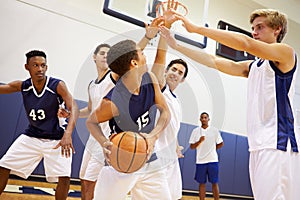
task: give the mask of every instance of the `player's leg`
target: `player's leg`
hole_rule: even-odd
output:
[[[199,184],[199,196],[200,200],[204,200],[206,196],[206,184]]]
[[[55,197],[56,200],[65,200],[67,199],[70,185],[70,177],[59,177],[58,179],[58,183],[56,188]]]
[[[88,153],[83,156],[82,166],[80,171],[81,191],[81,196],[82,200],[92,200],[94,197],[94,193],[96,182],[101,170],[104,165],[104,163],[99,161],[99,155],[93,155],[89,153]]]
[[[218,183],[213,183],[212,185],[212,189],[214,200],[219,200],[219,188]]]
[[[96,182],[94,181],[98,178],[96,177],[93,182],[90,178],[89,180],[90,176],[88,172],[89,163],[92,157],[92,155],[88,149],[86,147],[83,154],[80,170],[80,174],[81,190],[81,199],[84,200],[88,200],[93,199],[94,189]]]
[[[5,169],[7,168],[0,167],[0,178],[1,176],[0,181],[0,195],[1,195],[5,188],[7,184],[10,172],[10,169]]]
[[[72,154],[71,152],[71,156],[67,158],[61,155],[61,147],[56,149],[52,148],[55,147],[59,141],[55,140],[43,140],[41,146],[44,159],[44,162],[45,174],[48,182],[58,182],[56,189],[55,196],[56,200],[64,200],[67,198],[69,190],[70,182],[71,170],[72,158]]]
[[[195,177],[194,179],[199,183],[199,196],[200,200],[204,200],[206,195],[206,185],[207,177],[206,179],[207,175],[207,164],[196,164],[196,168]]]
[[[166,170],[167,179],[170,191],[172,198],[172,200],[177,200],[182,198],[182,181],[180,167],[178,159],[175,160],[175,161],[164,168],[165,172]]]
[[[290,154],[291,158],[290,169],[287,169],[285,170],[290,171],[289,175],[289,179],[291,180],[290,184],[290,188],[289,193],[291,193],[291,199],[299,199],[300,195],[299,184],[300,186],[300,170],[299,172],[300,166],[300,153],[298,152],[286,152]]]
[[[212,162],[214,163],[210,163],[206,164],[208,165],[208,179],[209,181],[212,185],[212,189],[214,200],[218,200],[219,198],[219,188],[218,184],[219,180],[218,176],[219,172],[219,163],[217,162]]]
[[[80,180],[81,182],[81,199],[84,200],[92,200],[94,196],[94,188],[95,190],[96,181],[91,181],[82,179]]]
[[[133,173],[128,174],[124,173],[121,173],[117,171],[110,166],[104,166],[101,171],[97,180],[94,193],[94,200],[119,200],[126,199],[126,197],[128,193],[136,183],[138,176]]]
[[[281,150],[271,149],[262,149],[264,150],[251,151],[250,154],[249,170],[250,174],[251,185],[254,197],[256,200],[277,199],[292,199],[284,197],[285,191],[284,191],[288,184],[287,178],[285,174],[286,172],[286,167],[289,167],[289,160],[281,155],[287,153]]]
[[[172,200],[167,179],[166,171],[164,170],[146,170],[148,169],[152,169],[150,165],[157,165],[155,164],[160,162],[157,160],[146,164],[143,168],[135,173],[140,177],[138,179],[131,191],[132,200],[141,200],[139,199],[150,200],[156,199],[165,200]]]
[[[22,134],[17,138],[0,161],[0,194],[3,192],[6,186],[10,173],[17,175],[23,178],[27,178],[37,166],[42,158],[40,151],[38,147],[39,140],[35,138],[32,138]]]
[[[88,147],[88,142],[84,152],[83,157],[82,159],[80,171],[81,191],[81,196],[82,200],[92,200],[94,196],[94,191],[97,179],[101,170],[104,165],[104,157],[101,146],[98,143],[97,148],[93,148],[94,145],[89,142],[90,145]]]

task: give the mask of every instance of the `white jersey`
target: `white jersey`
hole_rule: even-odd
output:
[[[177,143],[177,137],[180,127],[180,123],[182,116],[181,108],[180,103],[178,99],[171,91],[168,86],[167,84],[162,90],[162,92],[165,98],[167,104],[171,113],[170,117],[171,115],[170,121],[166,128],[164,130],[160,135],[155,146],[157,151],[158,156],[166,162],[173,161],[178,159],[176,151]]]
[[[205,140],[199,145],[197,146],[196,151],[196,164],[204,164],[214,162],[218,162],[218,157],[216,149],[216,145],[219,144],[223,142],[223,140],[219,131],[217,128],[209,126],[205,129],[201,128],[203,127],[198,127],[193,130],[189,141],[190,144],[194,144],[194,143],[198,142],[201,136],[205,136]]]
[[[109,72],[105,74],[101,80],[96,80],[92,81],[89,85],[89,92],[90,100],[92,103],[92,108],[91,112],[95,110],[99,105],[104,96],[115,86],[115,81],[112,77],[110,71]],[[99,151],[99,149],[103,149],[100,145],[92,135],[90,134],[89,138],[86,144],[86,149],[91,153]],[[110,133],[110,129],[109,124],[108,122],[98,124],[101,126],[103,132],[106,137],[109,137]]]
[[[248,79],[248,88],[247,127],[249,146],[249,151],[265,149],[277,149],[286,151],[288,141],[289,139],[293,152],[298,152],[299,136],[295,135],[294,118],[295,114],[292,110],[292,106],[296,76],[296,64],[290,72],[284,73],[277,69],[273,62],[266,60],[259,59],[251,63]]]

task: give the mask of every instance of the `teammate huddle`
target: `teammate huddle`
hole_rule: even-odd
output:
[[[10,173],[26,178],[30,175],[40,160],[44,157],[45,173],[48,181],[58,181],[55,195],[56,199],[66,199],[68,194],[73,148],[71,135],[78,117],[87,117],[86,126],[91,133],[86,146],[80,172],[82,187],[82,199],[91,199],[112,200],[125,199],[129,191],[133,200],[147,199],[172,200],[180,199],[182,194],[181,176],[178,160],[181,156],[177,139],[181,118],[181,108],[174,91],[179,84],[183,82],[188,72],[187,64],[181,59],[174,60],[165,68],[166,55],[168,46],[206,66],[234,76],[248,77],[248,120],[247,125],[250,156],[249,171],[254,198],[258,200],[275,199],[297,200],[300,195],[297,186],[300,182],[300,175],[297,171],[300,166],[300,157],[298,151],[299,133],[294,122],[295,115],[292,104],[297,64],[297,58],[293,48],[281,42],[286,33],[287,19],[285,15],[274,10],[268,9],[255,10],[250,17],[253,38],[237,33],[224,30],[218,30],[194,25],[185,17],[176,12],[177,2],[169,0],[162,16],[154,19],[150,26],[146,25],[146,34],[138,44],[131,40],[120,41],[111,47],[105,44],[97,47],[93,56],[99,76],[88,85],[89,101],[87,107],[79,111],[75,102],[63,81],[46,76],[47,66],[46,56],[44,52],[34,50],[26,54],[27,60],[24,68],[30,72],[30,78],[24,81],[15,81],[8,84],[0,85],[0,93],[21,92],[25,109],[29,120],[29,126],[13,144],[0,161],[0,195],[5,188]],[[142,133],[147,139],[149,146],[149,159],[142,169],[129,174],[120,173],[104,162],[107,157],[111,143],[108,138],[109,133],[118,133],[123,131],[133,131]],[[188,31],[203,35],[232,48],[248,52],[260,59],[236,62],[177,44],[169,29],[176,20],[181,20]],[[142,51],[148,43],[160,30],[160,36],[155,59],[151,72],[147,69],[146,58]],[[61,126],[58,116],[68,117],[67,127]],[[196,143],[201,146],[203,139],[194,137],[191,141],[191,146]],[[66,114],[60,108],[63,101],[70,112]],[[165,158],[171,159],[165,164]],[[216,194],[215,199],[220,198]]]

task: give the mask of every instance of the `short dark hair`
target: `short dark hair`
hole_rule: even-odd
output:
[[[201,116],[205,114],[209,117],[209,114],[207,112],[203,112],[199,115]]]
[[[112,46],[108,52],[107,57],[107,62],[109,66],[110,69],[121,77],[123,75],[128,71],[129,71],[130,67],[131,60],[138,60],[139,58],[137,52],[137,47],[135,42],[131,40],[124,40],[119,42]]]
[[[46,56],[45,52],[38,50],[34,50],[30,51],[24,55],[26,55],[26,62],[28,65],[30,58],[37,56],[40,56],[45,58],[46,60]]]
[[[99,52],[102,47],[112,48],[111,47],[109,44],[104,43],[99,45],[98,45],[94,51],[94,55],[95,55]]]
[[[175,64],[182,64],[185,68],[186,69],[184,75],[184,77],[185,79],[188,73],[188,66],[186,62],[184,60],[180,59],[175,59],[173,60],[168,64],[166,69],[169,70],[170,67]]]

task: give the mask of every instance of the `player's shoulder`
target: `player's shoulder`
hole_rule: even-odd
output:
[[[201,127],[200,126],[196,126],[192,131],[192,135],[194,133],[200,132]]]
[[[51,86],[49,87],[54,86],[55,87],[59,84],[65,84],[63,80],[58,78],[50,77],[51,76],[47,77],[48,81],[48,86]]]
[[[217,128],[213,126],[208,126],[211,128],[209,129],[215,130],[219,130]]]
[[[56,77],[48,76],[47,77],[49,80],[49,82],[53,82],[57,81],[58,82],[63,80],[61,79]]]
[[[148,72],[146,72],[143,76],[143,78],[146,82],[147,80],[152,82],[153,83],[158,83],[157,79],[154,73],[150,71]]]
[[[220,133],[220,130],[217,128],[213,126],[209,126],[210,130],[217,133]]]

